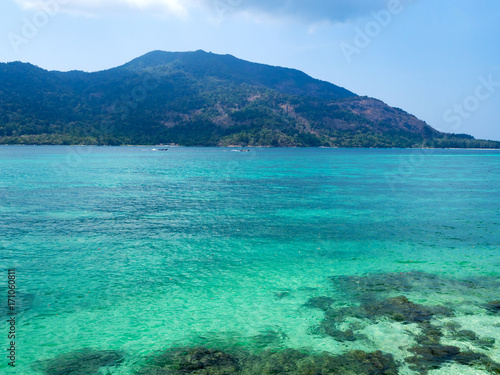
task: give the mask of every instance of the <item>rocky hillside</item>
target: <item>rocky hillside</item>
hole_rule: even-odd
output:
[[[345,147],[500,147],[500,142],[480,141],[466,135],[453,135],[441,133],[415,117],[399,109],[393,108],[376,99],[358,96],[344,88],[311,77],[297,70],[247,62],[228,55],[218,55],[201,51],[191,52],[170,52],[154,51],[116,68],[94,73],[48,71],[32,65],[18,62],[0,64],[0,144],[90,144],[109,145],[132,144],[177,144],[191,146],[225,146],[230,145],[296,147],[312,146]]]

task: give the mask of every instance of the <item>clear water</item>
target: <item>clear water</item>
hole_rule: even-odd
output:
[[[404,362],[414,341],[410,331],[419,327],[387,320],[365,321],[359,329],[366,339],[342,342],[311,330],[324,319],[323,311],[303,306],[312,297],[329,295],[338,307],[356,304],[329,277],[417,272],[440,276],[440,288],[415,287],[404,294],[414,302],[427,305],[444,304],[453,307],[454,317],[435,319],[438,326],[454,321],[482,336],[496,338],[496,345],[483,350],[445,336],[441,342],[478,350],[500,363],[500,318],[481,307],[488,301],[499,299],[500,251],[500,151],[453,150],[299,149],[253,149],[248,154],[223,148],[171,148],[166,152],[155,151],[150,147],[34,147],[0,146],[0,266],[2,270],[2,290],[6,290],[6,268],[16,268],[18,299],[21,311],[17,317],[17,366],[13,373],[2,354],[0,373],[37,374],[37,362],[85,348],[125,351],[123,365],[106,369],[111,374],[132,374],[151,353],[174,346],[187,345],[237,346],[257,350],[265,345],[342,353],[352,349],[381,350]],[[431,374],[488,374],[484,370],[448,363]],[[2,347],[7,346],[6,308],[2,306]],[[477,280],[471,288],[457,287],[456,280]],[[271,332],[278,339],[262,342],[262,337]],[[400,373],[414,373],[404,364]]]

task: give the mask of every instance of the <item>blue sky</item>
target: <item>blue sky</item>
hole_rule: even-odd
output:
[[[437,129],[449,132],[473,134],[476,138],[500,139],[500,2],[496,0],[439,0],[316,0],[312,1],[286,0],[1,0],[0,5],[0,62],[19,61],[29,62],[49,70],[72,70],[97,71],[120,65],[151,50],[186,51],[201,49],[215,53],[228,54],[250,61],[296,68],[314,77],[340,85],[360,95],[371,96],[416,115]]]

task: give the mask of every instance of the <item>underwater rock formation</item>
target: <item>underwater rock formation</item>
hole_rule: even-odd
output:
[[[428,322],[434,315],[449,316],[453,313],[450,310],[443,306],[426,306],[414,303],[410,301],[404,296],[397,296],[399,297],[390,298],[377,302],[367,303],[363,303],[360,308],[365,317],[371,318],[380,317],[386,317],[395,321],[407,323],[419,323]]]
[[[386,293],[407,293],[417,289],[426,288],[434,291],[442,288],[443,284],[441,280],[438,276],[422,272],[413,271],[404,273],[377,273],[360,276],[335,276],[330,278],[334,285],[346,293],[361,299],[366,295]]]
[[[495,314],[500,314],[500,300],[495,300],[487,303],[484,307],[489,311]]]
[[[362,302],[360,306],[354,306],[338,309],[329,308],[325,313],[325,318],[313,332],[327,335],[332,337],[339,341],[354,341],[364,336],[357,334],[350,329],[344,330],[339,330],[338,326],[347,318],[352,317],[369,320],[373,322],[376,322],[383,318],[403,323],[416,323],[423,324],[423,331],[430,329],[430,321],[434,315],[447,316],[453,314],[450,310],[442,306],[426,306],[414,303],[410,301],[404,296],[399,296],[379,301],[375,300]]]
[[[500,285],[499,281],[492,278],[484,278],[465,280],[453,280],[421,272],[374,274],[362,276],[339,276],[330,278],[336,288],[344,293],[353,306],[336,308],[328,297],[313,297],[304,306],[325,310],[324,318],[318,327],[312,329],[312,333],[329,336],[340,342],[353,341],[364,338],[355,328],[356,324],[362,327],[362,323],[352,323],[352,318],[376,324],[384,319],[405,324],[415,324],[421,331],[414,335],[416,345],[408,350],[412,354],[404,360],[419,374],[427,374],[430,370],[437,369],[449,362],[480,368],[495,374],[500,374],[500,365],[489,358],[486,354],[469,351],[463,351],[457,346],[445,345],[440,342],[444,336],[459,341],[463,341],[482,349],[489,349],[495,346],[495,339],[487,337],[480,337],[473,331],[463,329],[457,322],[449,322],[443,327],[436,326],[432,318],[454,316],[454,312],[448,307],[436,305],[431,306],[418,304],[411,301],[404,295],[393,297],[395,293],[415,292],[444,293],[462,291],[466,297],[473,289],[475,295],[486,296],[496,290],[493,286]],[[483,305],[490,313],[496,314],[500,313],[500,301],[495,300]]]
[[[457,340],[460,341],[468,342],[474,345],[478,346],[482,348],[490,348],[494,347],[496,339],[489,337],[480,337],[474,332],[470,330],[462,330],[453,332],[452,337]]]
[[[411,369],[418,372],[419,374],[426,375],[431,370],[437,369],[447,362],[455,362],[462,365],[478,367],[486,370],[493,374],[500,374],[500,365],[492,360],[484,354],[467,351],[462,352],[459,348],[454,346],[435,345],[433,346],[415,347],[409,350],[416,355],[405,359],[409,363]]]
[[[262,349],[272,347],[277,347],[281,346],[282,342],[288,337],[284,332],[271,330],[266,330],[257,335],[253,336],[252,340],[255,344],[255,346]]]
[[[443,337],[443,333],[441,328],[435,326],[428,322],[426,322],[419,325],[421,329],[421,333],[415,337],[415,341],[420,345],[425,346],[439,345],[442,337]]]
[[[367,299],[380,298],[381,295],[407,294],[413,292],[419,293],[423,291],[437,294],[460,293],[465,296],[474,290],[474,295],[482,296],[487,300],[491,298],[492,292],[500,289],[500,279],[495,277],[481,277],[465,279],[454,279],[419,271],[412,271],[410,272],[378,273],[369,274],[361,276],[335,276],[329,278],[335,288],[344,293],[351,298],[361,301]],[[490,307],[492,312],[500,310],[500,301],[492,301]]]
[[[356,333],[352,328],[350,328],[343,330],[335,328],[335,325],[322,324],[319,331],[324,334],[333,338],[337,341],[341,342],[350,341],[355,341],[361,339],[366,339],[366,336],[361,334]]]
[[[492,360],[484,354],[470,351],[460,352],[455,358],[455,361],[460,364],[482,368],[489,372],[493,374],[500,374],[500,364]]]
[[[83,349],[83,350],[62,354],[52,359],[40,363],[40,368],[46,375],[96,375],[102,367],[119,366],[124,358],[123,353],[118,351]]]
[[[168,350],[152,360],[152,364],[136,373],[141,375],[152,374],[158,375],[183,374],[216,375],[228,375],[240,373],[240,367],[238,359],[222,351],[209,349],[202,347],[197,347],[193,348],[176,348]]]
[[[410,349],[410,352],[414,353],[415,355],[406,359],[407,362],[411,364],[410,368],[422,374],[427,374],[428,371],[434,369],[438,369],[443,363],[451,361],[460,353],[460,348],[453,346],[445,346],[438,344],[431,346],[419,346]]]
[[[372,353],[368,353],[359,350],[355,350],[340,356],[333,357],[329,362],[327,367],[323,366],[321,374],[344,374],[373,375],[379,374],[390,375],[394,375],[398,374],[398,367],[391,354],[385,354],[380,351],[376,351]]]
[[[278,292],[274,293],[275,298],[279,300],[290,296],[291,295],[290,291],[280,291],[282,292]]]
[[[478,336],[475,332],[464,329],[456,322],[450,321],[438,327],[439,318],[454,316],[453,310],[446,306],[417,304],[403,294],[413,292],[445,293],[463,291],[465,295],[472,290],[482,297],[492,292],[490,287],[497,281],[491,279],[471,280],[455,280],[421,272],[403,273],[374,274],[363,276],[343,276],[331,278],[336,288],[346,294],[344,306],[338,307],[332,295],[310,297],[303,307],[324,311],[324,317],[318,326],[312,328],[311,333],[328,336],[339,342],[349,342],[368,339],[361,331],[368,324],[375,324],[386,321],[412,325],[408,330],[414,339],[414,346],[408,349],[409,355],[404,360],[412,370],[424,375],[449,363],[453,363],[485,370],[493,374],[500,374],[500,366],[485,354],[463,349],[457,346],[445,345],[442,341],[443,337],[465,342],[483,349],[491,348],[495,343],[495,339]],[[135,374],[140,375],[224,375],[228,374],[245,375],[269,375],[273,374],[294,375],[394,375],[399,373],[398,364],[391,354],[376,351],[371,353],[355,350],[339,355],[328,353],[315,353],[294,349],[279,348],[284,346],[286,333],[269,330],[253,337],[256,344],[252,352],[240,347],[225,350],[202,347],[178,348],[170,349],[151,359],[147,365]],[[483,307],[496,315],[500,307],[499,301],[492,301]],[[278,299],[290,297],[288,290],[274,295]]]
[[[299,375],[326,375],[330,374],[349,375],[398,375],[398,367],[392,356],[378,351],[371,353],[360,351],[353,351],[340,355],[333,355],[328,353],[314,354],[294,349],[274,350],[267,350],[258,354],[252,354],[240,351],[236,354],[229,354],[218,350],[200,347],[196,348],[187,348],[171,349],[154,359],[150,365],[140,370],[136,375],[180,375],[184,374],[203,375],[224,375],[228,374],[243,375],[267,375],[276,374]]]
[[[264,351],[263,353],[249,357],[246,361],[244,371],[241,373],[245,375],[260,374],[264,375],[271,374],[297,374],[298,372],[299,363],[303,360],[308,357],[308,355],[298,350],[290,349],[286,349],[281,351],[271,350]]]
[[[330,308],[334,301],[332,298],[324,296],[320,296],[318,297],[314,297],[310,298],[304,306],[310,308],[316,308],[321,310],[326,311]]]

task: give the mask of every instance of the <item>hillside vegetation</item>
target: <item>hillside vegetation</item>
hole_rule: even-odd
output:
[[[178,53],[154,51],[116,68],[95,73],[47,71],[33,65],[19,62],[0,65],[0,144],[90,144],[99,145],[176,144],[190,146],[226,146],[230,145],[296,147],[477,147],[500,148],[500,142],[476,140],[472,136],[441,133],[415,117],[399,109],[393,108],[376,99],[358,96],[344,88],[312,78],[304,73],[296,70],[247,62],[228,55],[217,55],[201,51]]]

